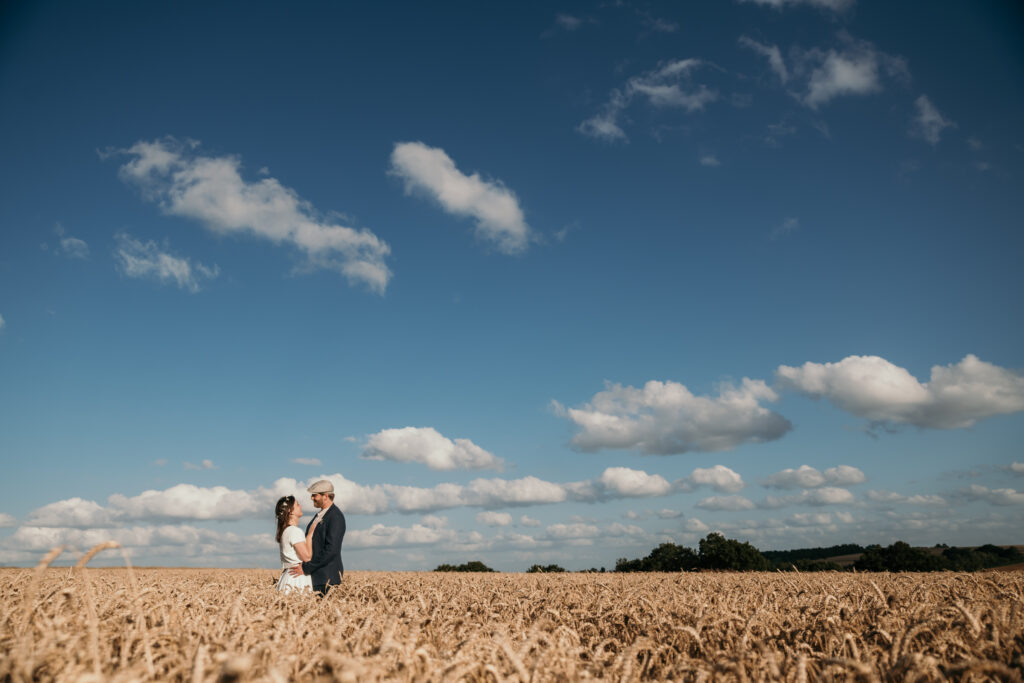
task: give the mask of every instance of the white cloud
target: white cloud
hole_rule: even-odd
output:
[[[581,523],[577,523],[565,524],[559,523],[550,525],[546,528],[546,532],[549,538],[557,540],[588,538],[595,538],[601,534],[600,530],[596,525]]]
[[[4,513],[0,513],[0,528],[11,528],[17,526],[18,524],[17,520],[12,515]]]
[[[720,492],[734,493],[744,488],[745,484],[738,473],[723,465],[715,465],[710,468],[697,468],[687,477],[676,482],[677,490],[688,492],[700,486],[708,486]]]
[[[59,243],[59,252],[70,258],[83,259],[88,259],[89,255],[89,249],[86,241],[74,237],[68,236],[61,239]]]
[[[686,531],[701,533],[710,530],[709,526],[697,518],[690,518],[685,521],[684,527]]]
[[[605,489],[621,496],[634,497],[663,496],[671,491],[672,485],[665,479],[659,475],[650,475],[645,472],[624,467],[611,467],[606,469],[598,480]]]
[[[232,156],[212,157],[195,154],[193,146],[183,145],[171,138],[149,142],[141,141],[120,152],[132,158],[120,168],[120,178],[140,187],[145,198],[157,202],[165,213],[195,219],[214,233],[249,235],[296,247],[306,255],[307,267],[335,270],[345,276],[350,283],[362,283],[377,292],[384,292],[392,273],[383,261],[390,251],[389,246],[368,230],[356,230],[319,217],[313,206],[274,178],[266,177],[254,182],[245,181],[240,174],[240,159]]]
[[[320,460],[316,458],[293,458],[292,462],[296,464],[310,466],[319,466],[322,464]]]
[[[806,5],[837,12],[841,12],[854,5],[856,0],[741,0],[741,2],[752,2],[759,5],[768,6],[778,10],[788,6],[793,6]]]
[[[656,513],[657,517],[661,519],[675,519],[681,517],[683,513],[677,510],[665,508],[661,510]]]
[[[829,525],[833,522],[830,513],[795,513],[788,518],[788,523],[797,526],[820,526]]]
[[[826,469],[823,473],[826,482],[838,486],[846,486],[864,483],[867,479],[863,472],[857,468],[846,465],[839,465],[839,466]]]
[[[798,217],[787,217],[782,223],[772,229],[769,237],[774,240],[787,236],[799,230],[800,228],[800,222]]]
[[[482,511],[475,516],[476,521],[483,524],[494,527],[508,526],[512,524],[513,520],[511,514],[492,511]]]
[[[519,520],[519,524],[526,527],[537,527],[541,526],[541,521],[530,517],[526,515],[522,515]]]
[[[471,217],[476,220],[476,236],[491,243],[501,252],[511,254],[525,251],[532,237],[516,195],[499,181],[485,181],[476,172],[468,176],[461,172],[443,149],[430,147],[421,142],[403,142],[395,144],[391,157],[391,172],[404,180],[406,193],[420,192],[437,201],[444,210],[452,214]]]
[[[183,464],[185,470],[209,470],[218,469],[212,460],[204,459],[198,465],[187,461]]]
[[[405,427],[396,429],[386,429],[369,437],[362,457],[372,460],[388,460],[408,463],[412,462],[423,464],[433,470],[476,469],[503,469],[504,461],[475,444],[471,440],[459,438],[452,440],[447,438],[432,428]]]
[[[1019,475],[1024,475],[1024,462],[1014,462],[1007,466],[1007,470],[1014,474]]]
[[[708,167],[717,167],[721,166],[720,160],[714,155],[703,155],[699,161],[700,165]]]
[[[581,27],[583,20],[577,17],[568,14],[558,13],[555,20],[558,25],[564,29],[570,31],[574,31]]]
[[[768,59],[771,69],[778,77],[783,84],[786,84],[789,78],[789,74],[781,55],[779,48],[775,45],[768,45],[760,43],[746,36],[742,36],[738,39],[740,44],[753,50]]]
[[[117,234],[117,246],[114,255],[120,271],[126,276],[134,278],[154,279],[162,283],[174,282],[179,288],[194,293],[201,291],[200,281],[204,279],[213,279],[219,275],[219,269],[216,265],[209,267],[197,262],[193,264],[189,258],[176,256],[170,253],[167,246],[161,247],[155,241],[142,242],[133,238],[126,234]]]
[[[816,506],[846,504],[853,503],[855,499],[854,495],[846,489],[835,487],[823,487],[803,491],[798,494],[780,497],[768,496],[757,505],[761,508],[771,509],[794,505],[807,505]]]
[[[762,481],[762,485],[768,488],[784,489],[811,488],[819,487],[826,483],[843,486],[862,483],[867,480],[862,471],[857,468],[845,465],[826,469],[823,473],[808,465],[802,465],[796,469],[786,469],[767,477]]]
[[[175,519],[220,520],[248,518],[266,512],[261,506],[259,497],[250,492],[219,486],[205,488],[189,484],[179,484],[164,490],[148,490],[136,496],[128,497],[118,494],[110,496],[108,501],[119,514],[129,519]],[[272,503],[265,508],[272,511]]]
[[[980,360],[975,355],[968,355],[955,365],[931,367],[931,381],[922,384],[905,369],[877,356],[850,356],[836,363],[806,363],[800,367],[780,366],[776,373],[780,384],[815,398],[826,398],[840,409],[875,423],[909,424],[924,428],[949,429],[970,427],[980,420],[998,415],[1014,413],[1024,410],[1024,376]]]
[[[367,529],[352,529],[346,533],[345,547],[351,549],[412,546],[421,545],[432,545],[456,540],[458,532],[452,530],[419,524],[408,527],[387,526],[382,524],[375,524]]]
[[[892,491],[878,490],[871,490],[864,495],[869,501],[877,503],[892,503],[916,505],[928,505],[937,506],[946,505],[947,501],[940,496],[932,494],[919,494],[909,496]]]
[[[614,89],[600,113],[582,122],[577,129],[580,133],[609,141],[626,140],[626,135],[618,123],[619,117],[636,99],[646,100],[649,105],[658,108],[678,108],[690,112],[700,111],[718,98],[718,93],[702,85],[693,86],[689,83],[692,72],[704,63],[699,59],[682,59],[668,62],[649,72],[630,78],[621,89]]]
[[[113,523],[117,515],[94,501],[85,500],[77,497],[48,504],[34,510],[30,513],[27,524],[34,526],[86,528],[91,527],[107,526]]]
[[[733,511],[738,510],[753,509],[756,505],[751,501],[743,496],[733,495],[727,496],[713,496],[702,500],[695,504],[695,507],[708,510],[724,510]]]
[[[762,442],[778,439],[791,429],[791,423],[782,416],[763,407],[760,402],[777,400],[777,394],[762,381],[743,378],[741,386],[723,385],[717,397],[695,396],[684,385],[674,382],[649,381],[640,389],[610,383],[581,408],[563,409],[557,402],[553,403],[555,410],[577,425],[581,431],[573,437],[571,443],[578,450],[592,452],[604,449],[632,449],[655,454],[676,454],[691,451],[717,451],[728,450],[747,442]]]
[[[1024,491],[1019,491],[1010,488],[992,489],[979,485],[972,485],[961,493],[970,500],[982,500],[988,502],[993,505],[1003,506],[1016,505],[1024,505]]]
[[[25,526],[19,527],[12,536],[5,540],[4,546],[35,551],[44,551],[59,545],[67,545],[75,548],[84,549],[109,540],[114,540],[128,549],[139,549],[148,556],[168,555],[179,560],[183,558],[201,556],[205,561],[215,556],[248,555],[264,556],[278,547],[270,533],[243,535],[183,525],[173,525],[97,528],[83,529],[72,527]]]
[[[805,83],[805,92],[798,97],[805,105],[815,109],[837,97],[873,94],[882,91],[882,73],[898,78],[905,78],[908,70],[903,59],[882,53],[869,42],[856,40],[845,34],[839,34],[843,45],[838,49],[821,50],[817,49],[797,54],[795,72]]]
[[[5,327],[6,323],[6,322],[1,314],[0,317],[0,330],[1,330]]]
[[[915,102],[916,115],[912,121],[911,134],[924,140],[933,146],[939,143],[943,129],[950,127],[955,127],[955,123],[943,117],[927,96],[922,94]]]

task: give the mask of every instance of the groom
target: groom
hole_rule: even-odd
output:
[[[328,480],[319,480],[307,489],[311,494],[313,506],[321,510],[307,526],[306,533],[312,524],[317,523],[312,540],[312,559],[289,569],[292,576],[311,575],[313,589],[322,595],[326,595],[329,586],[340,584],[343,572],[341,549],[346,528],[345,517],[338,507],[333,504],[335,496],[333,484]]]

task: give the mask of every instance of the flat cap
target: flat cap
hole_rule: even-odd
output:
[[[321,494],[326,493],[334,493],[334,487],[331,481],[324,479],[316,481],[306,490],[311,493],[317,493]]]

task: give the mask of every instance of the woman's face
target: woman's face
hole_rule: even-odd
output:
[[[297,520],[302,517],[302,509],[300,504],[297,500],[291,510],[290,518]]]

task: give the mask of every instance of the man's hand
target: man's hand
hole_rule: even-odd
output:
[[[296,577],[299,577],[304,575],[302,568],[302,564],[298,565],[295,565],[289,568],[289,574]]]

